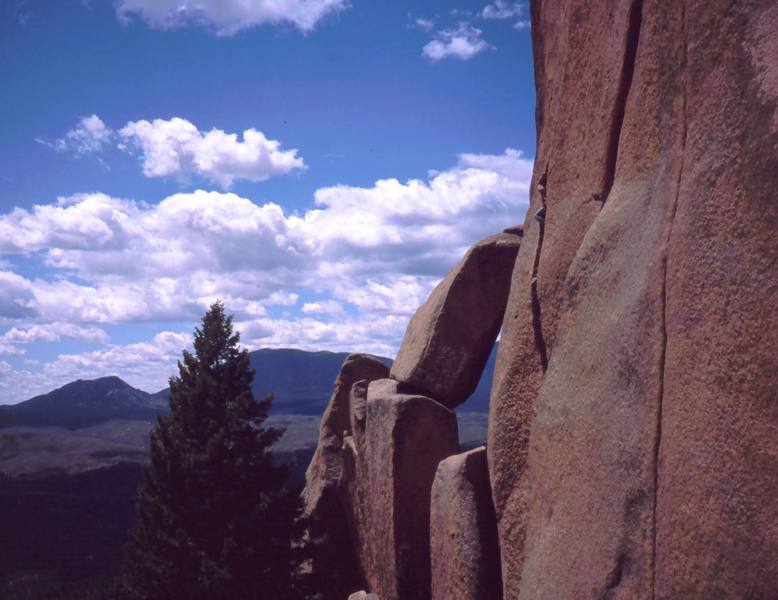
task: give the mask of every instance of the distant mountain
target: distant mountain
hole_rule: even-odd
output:
[[[255,399],[260,400],[272,393],[274,398],[270,413],[277,415],[284,414],[309,415],[318,416],[322,414],[332,392],[334,382],[342,364],[349,353],[337,353],[326,351],[311,352],[294,349],[260,349],[249,354],[251,367],[256,371],[252,386]],[[153,394],[154,398],[166,402],[169,395],[169,388]],[[393,360],[383,357],[376,357],[390,367]]]
[[[256,399],[260,399],[272,393],[274,397],[272,413],[281,414],[321,415],[331,395],[335,380],[348,353],[313,352],[291,349],[261,349],[250,353],[251,366],[256,370],[252,388]],[[390,367],[393,360],[383,357],[377,357]]]
[[[19,426],[43,427],[54,426],[76,429],[116,420],[153,420],[158,412],[167,411],[168,389],[151,394],[131,386],[118,377],[113,376],[90,380],[78,380],[48,393],[15,405],[0,406],[0,428]],[[348,353],[313,352],[291,349],[261,349],[250,353],[251,365],[256,372],[252,388],[256,398],[260,400],[272,392],[274,398],[271,415],[301,415],[320,416],[326,406],[339,370]],[[488,412],[488,401],[495,356],[493,351],[477,389],[468,401],[459,408],[463,411],[481,413]],[[393,363],[390,358],[378,357],[389,366]]]
[[[46,394],[38,396],[16,405],[0,406],[0,427],[25,426],[57,426],[71,428],[78,428],[96,424],[109,420],[140,420],[153,419],[157,413],[168,406],[165,400],[131,386],[118,377],[113,376],[90,380],[77,380]]]
[[[326,351],[312,352],[293,349],[261,349],[250,353],[251,366],[256,370],[252,388],[255,398],[261,399],[271,393],[275,396],[270,414],[321,415],[331,395],[335,379],[348,353],[335,353]],[[468,401],[461,406],[461,410],[469,412],[487,412],[497,345],[495,345],[478,386]],[[166,400],[170,390],[164,389],[154,396]],[[393,360],[385,357],[377,357],[388,366],[392,365]]]

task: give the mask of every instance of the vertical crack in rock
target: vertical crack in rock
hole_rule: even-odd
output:
[[[537,187],[541,197],[541,206],[534,216],[535,220],[539,222],[539,229],[538,240],[534,260],[531,279],[531,299],[533,328],[536,347],[539,353],[542,370],[545,374],[548,364],[547,350],[545,340],[543,336],[541,322],[541,310],[538,292],[538,285],[537,281],[540,258],[544,239],[546,214],[547,214],[546,189],[548,170],[548,163],[544,172],[538,182]]]
[[[687,118],[688,76],[686,72],[688,61],[688,47],[686,31],[686,0],[682,5],[681,25],[683,34],[683,51],[681,68],[684,78],[681,114],[682,133],[681,138],[681,157],[674,198],[670,213],[670,218],[662,262],[661,307],[662,331],[662,347],[660,357],[660,376],[653,462],[654,472],[654,481],[652,517],[651,598],[656,599],[657,535],[657,510],[659,495],[659,465],[662,435],[662,424],[667,345],[668,340],[667,327],[667,282],[669,255],[669,249],[672,233],[673,225],[677,211],[684,168],[688,129]]]
[[[625,52],[615,104],[605,159],[605,170],[602,190],[594,195],[594,199],[604,204],[608,197],[614,182],[619,146],[619,142],[626,111],[626,105],[633,79],[635,68],[638,44],[641,30],[643,10],[643,0],[633,0],[629,13]]]
[[[660,357],[660,378],[653,455],[653,493],[652,522],[651,587],[651,598],[655,599],[656,587],[657,531],[657,512],[659,477],[659,462],[662,431],[662,421],[665,365],[667,340],[666,317],[666,298],[667,254],[662,258],[662,286],[661,290],[662,310],[662,347]]]

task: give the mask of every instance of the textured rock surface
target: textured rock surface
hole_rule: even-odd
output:
[[[430,598],[429,510],[431,486],[439,462],[458,451],[458,437],[456,416],[452,411],[427,397],[397,393],[398,384],[395,380],[385,379],[370,383],[367,394],[364,444],[349,443],[348,454],[352,456],[344,476],[344,490],[352,499],[354,536],[360,545],[359,556],[369,590],[386,600],[411,600]]]
[[[430,535],[432,580],[432,600],[498,600],[501,596],[499,556],[496,525],[489,481],[486,457],[486,448],[482,447],[447,458],[439,464],[431,491]]]
[[[532,24],[537,78],[539,139],[532,202],[514,272],[492,390],[488,455],[500,540],[505,598],[769,598],[778,587],[778,322],[778,81],[778,8],[773,1],[723,2],[639,0],[601,3],[572,0],[556,3],[532,2]]]
[[[778,326],[778,32],[778,3],[767,1],[732,4],[719,2],[689,2],[684,17],[686,43],[685,102],[683,161],[672,228],[668,236],[666,283],[666,346],[658,453],[656,555],[656,597],[774,597],[778,588]]]
[[[369,381],[385,378],[389,370],[385,364],[373,356],[362,354],[350,354],[345,360],[335,382],[333,393],[323,415],[320,430],[319,444],[306,474],[306,486],[303,497],[309,514],[314,510],[331,485],[336,484],[339,478],[342,467],[341,460],[341,449],[344,432],[351,432],[350,403],[349,399],[352,386],[356,381]]]
[[[465,401],[476,387],[500,328],[509,291],[511,271],[521,240],[519,235],[502,233],[483,240],[474,246],[459,263],[435,289],[426,303],[419,308],[409,323],[399,352],[391,370],[392,377],[406,384],[416,392],[429,396],[452,408]]]
[[[517,598],[523,562],[529,482],[527,467],[531,416],[546,366],[548,353],[554,346],[567,271],[588,228],[603,206],[597,199],[608,188],[613,169],[607,160],[619,115],[617,106],[621,93],[620,76],[625,59],[630,6],[628,2],[588,3],[582,2],[536,3],[531,4],[538,101],[536,111],[539,139],[530,209],[525,224],[523,240],[516,261],[492,387],[488,449],[491,481],[503,551],[502,562],[506,598]],[[532,216],[545,205],[546,209],[543,224]]]
[[[326,537],[327,548],[337,548],[336,552],[326,553],[315,560],[312,567],[316,575],[322,574],[321,580],[326,583],[328,598],[343,598],[350,592],[362,586],[360,572],[348,532],[347,517],[339,501],[337,490],[343,469],[342,448],[344,435],[351,431],[349,397],[352,384],[359,380],[371,380],[387,377],[389,367],[371,355],[351,354],[345,359],[335,383],[333,393],[322,418],[318,445],[307,471],[303,498],[306,516],[311,519],[309,535],[315,538]]]
[[[368,504],[370,490],[368,480],[370,470],[366,464],[365,435],[367,412],[367,394],[369,381],[364,380],[353,383],[350,394],[350,410],[351,434],[344,437],[342,448],[343,470],[338,489],[341,505],[345,515],[350,535],[350,546],[357,557],[355,568],[364,587],[367,580],[364,557],[368,555],[371,541],[369,537],[371,509]]]

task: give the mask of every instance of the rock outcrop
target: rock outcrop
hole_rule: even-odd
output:
[[[469,250],[463,259],[434,290],[427,302],[418,309],[407,328],[402,344],[391,370],[391,377],[405,384],[409,390],[429,396],[452,408],[464,402],[475,389],[500,329],[510,287],[511,272],[521,240],[521,236],[511,233],[501,233],[482,240]]]
[[[319,540],[329,548],[338,548],[337,553],[323,552],[317,555],[311,566],[314,575],[321,583],[329,597],[342,598],[350,591],[357,589],[363,585],[359,563],[353,550],[347,519],[340,502],[338,491],[343,471],[343,458],[342,449],[344,437],[351,433],[351,425],[349,396],[353,384],[358,381],[370,381],[387,377],[389,369],[383,362],[372,356],[361,354],[351,354],[345,360],[335,382],[334,390],[321,422],[318,446],[306,472],[306,484],[303,492],[304,514],[310,521],[308,534],[312,539]]]
[[[458,433],[455,413],[437,402],[427,397],[399,393],[397,381],[385,379],[371,382],[367,390],[364,438],[348,444],[346,451],[354,457],[346,461],[354,465],[352,480],[345,479],[344,486],[351,501],[354,531],[353,536],[360,543],[358,552],[368,589],[386,600],[420,600],[429,598],[430,578],[429,515],[432,482],[439,462],[458,451]]]
[[[501,596],[501,576],[496,524],[489,480],[485,446],[484,446],[447,458],[439,464],[432,487],[431,500],[430,533],[431,538],[432,600],[499,600]]]
[[[778,209],[778,8],[773,1],[723,2],[638,0],[606,3],[572,0],[560,3],[531,3],[537,81],[539,138],[532,197],[505,318],[491,398],[488,453],[500,539],[505,595],[509,598],[768,598],[778,589],[778,397],[778,245],[775,240]]]
[[[390,379],[383,364],[369,357],[354,354],[345,361],[322,422],[319,444],[307,473],[304,497],[312,539],[324,539],[325,550],[313,561],[312,570],[327,598],[339,599],[363,587],[387,600],[427,600],[430,596],[430,499],[432,483],[440,461],[459,451],[457,420],[452,408],[466,399],[476,387],[498,334],[510,284],[509,278],[521,238],[521,228],[516,227],[477,243],[437,288],[412,319]],[[489,479],[479,488],[477,519],[467,525],[472,528],[484,523],[482,501]],[[479,571],[473,584],[477,588],[494,585]],[[471,465],[461,476],[473,476]],[[449,501],[464,504],[464,498],[456,497]]]
[[[773,1],[636,0],[531,2],[537,97],[538,144],[530,207],[515,263],[507,250],[519,242],[497,236],[477,246],[414,316],[390,379],[352,385],[341,483],[366,588],[385,598],[480,598],[491,573],[478,571],[484,564],[501,565],[502,596],[512,600],[774,598],[778,589],[778,86],[778,5]],[[511,281],[492,389],[487,449],[488,479],[483,471],[483,450],[456,456],[436,464],[456,451],[450,410],[469,395],[496,335],[506,281]],[[489,482],[496,526],[478,520],[489,511],[484,480]],[[499,561],[487,535],[497,529]],[[493,258],[479,260],[485,247]]]

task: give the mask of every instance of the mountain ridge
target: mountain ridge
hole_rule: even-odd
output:
[[[17,404],[0,406],[0,428],[25,426],[34,427],[62,427],[77,429],[113,420],[153,420],[159,412],[167,412],[169,388],[150,393],[136,388],[115,375],[90,380],[80,379]],[[299,415],[320,416],[326,407],[334,381],[344,360],[349,353],[264,348],[251,352],[249,356],[255,375],[252,390],[258,401],[273,393],[274,401],[270,411],[272,415]],[[471,398],[462,407],[466,412],[488,413],[488,399],[496,349],[495,345],[480,383]],[[385,357],[376,357],[391,367],[392,360]]]

